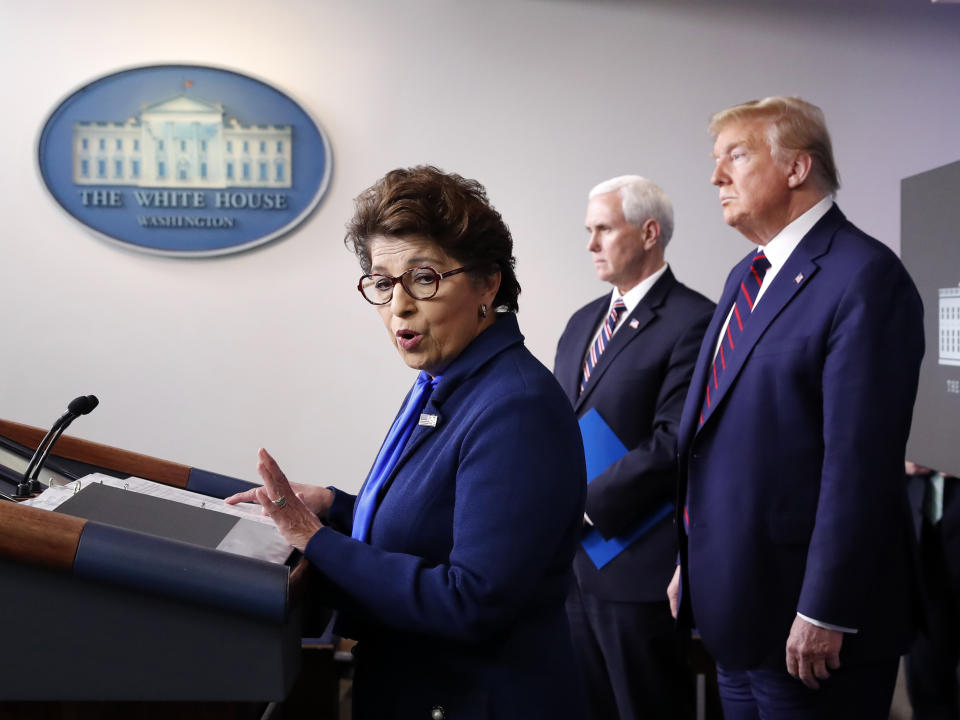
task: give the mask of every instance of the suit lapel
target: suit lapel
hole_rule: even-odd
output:
[[[698,425],[700,408],[703,402],[703,396],[719,333],[733,304],[738,287],[739,278],[744,274],[753,257],[752,253],[731,270],[719,302],[703,339],[689,387],[678,435],[680,439],[692,437]]]
[[[398,469],[402,467],[408,457],[431,435],[443,424],[443,417],[439,410],[433,403],[432,398],[429,399],[420,416],[421,420],[427,419],[425,424],[416,424],[404,448],[390,479],[387,484],[391,482]]]
[[[669,267],[631,313],[621,321],[607,348],[600,358],[583,392],[577,399],[573,409],[578,412],[608,369],[614,362],[619,354],[635,340],[648,325],[656,319],[657,315],[656,311],[665,300],[669,292],[677,283]],[[584,348],[585,356],[593,337],[592,333]],[[598,317],[593,329],[595,331],[602,319]]]
[[[704,414],[704,426],[714,414],[742,370],[754,347],[774,320],[802,289],[808,286],[818,269],[816,259],[828,251],[830,242],[844,216],[835,205],[807,234],[789,257],[761,298],[751,315],[738,342],[735,354],[729,359],[719,387],[711,395],[712,405]],[[719,326],[710,333],[713,341],[710,347],[708,361],[702,365],[698,360],[698,371],[694,379],[702,399],[702,389],[705,385],[719,330]],[[725,310],[720,320],[720,326],[733,303],[736,286],[735,281],[724,295],[723,306]],[[732,276],[738,280],[753,257],[752,253],[736,269]]]
[[[640,335],[640,331],[656,318],[656,314],[642,302],[630,314],[621,321],[622,326],[618,328],[598,362],[585,386],[584,391],[577,399],[574,408],[578,412],[580,408],[598,385],[603,376],[621,352]]]
[[[391,471],[389,476],[384,482],[378,493],[375,514],[387,492],[392,485],[398,473],[403,467],[406,461],[425,440],[443,424],[443,417],[434,405],[431,398],[422,412],[421,418],[426,415],[432,415],[435,419],[435,424],[420,424],[416,425],[407,441],[396,464]]]
[[[607,313],[610,302],[610,295],[608,294],[593,301],[582,315],[577,327],[572,328],[571,346],[578,350],[579,354],[564,358],[563,370],[559,378],[560,383],[572,405],[576,405],[579,394],[579,388],[582,372],[583,360],[586,356],[596,330]]]

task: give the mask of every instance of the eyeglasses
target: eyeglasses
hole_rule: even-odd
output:
[[[441,274],[430,266],[410,268],[396,277],[380,274],[366,274],[361,277],[357,288],[368,302],[375,305],[384,305],[390,302],[393,296],[394,286],[399,283],[410,297],[420,300],[430,299],[437,294],[442,279],[473,269],[465,266]]]

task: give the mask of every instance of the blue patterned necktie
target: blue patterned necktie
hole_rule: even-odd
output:
[[[396,466],[409,438],[419,421],[419,417],[430,395],[440,380],[440,376],[432,378],[425,372],[421,370],[407,400],[390,429],[371,470],[355,502],[354,518],[351,537],[369,543],[370,530],[380,493]]]
[[[579,388],[581,395],[601,356],[605,350],[613,334],[620,316],[625,312],[626,308],[622,298],[618,298],[604,322],[585,359],[582,371],[582,380]]]
[[[702,425],[706,412],[712,407],[711,392],[719,389],[721,380],[731,360],[735,355],[744,327],[752,312],[756,298],[770,263],[761,249],[755,256],[750,266],[741,281],[727,327],[709,372],[698,424]]]

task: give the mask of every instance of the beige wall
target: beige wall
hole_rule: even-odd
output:
[[[96,393],[102,406],[72,427],[81,436],[253,480],[256,447],[271,448],[293,479],[358,488],[413,374],[394,356],[377,316],[353,290],[358,269],[340,242],[354,195],[393,166],[430,162],[481,180],[514,232],[522,286],[520,322],[536,355],[552,366],[554,344],[570,312],[605,289],[592,275],[582,225],[586,192],[597,180],[635,171],[657,180],[675,200],[678,226],[667,256],[682,281],[716,298],[728,269],[749,247],[722,224],[713,187],[705,121],[711,111],[745,99],[777,93],[799,94],[823,106],[832,130],[844,186],[838,199],[850,217],[895,249],[899,244],[899,179],[960,158],[956,69],[960,64],[960,7],[927,4],[924,0],[837,3],[576,1],[344,0],[274,2],[182,0],[154,3],[1,0],[0,55],[4,71],[0,134],[0,417],[47,426],[77,394]],[[55,103],[90,79],[130,66],[166,62],[214,64],[258,76],[289,92],[321,121],[332,139],[335,167],[328,196],[310,220],[284,239],[239,256],[185,262],[126,252],[96,239],[66,216],[45,193],[35,168],[36,136]]]

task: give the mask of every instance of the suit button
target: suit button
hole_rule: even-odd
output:
[[[435,706],[431,712],[431,720],[445,720],[446,716],[444,710],[441,706]]]

